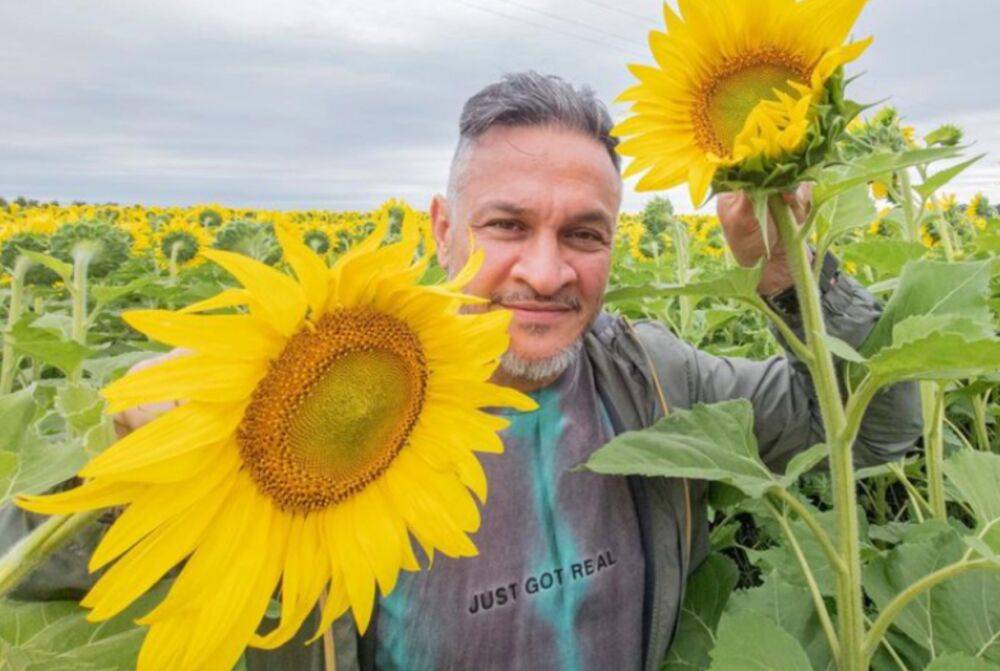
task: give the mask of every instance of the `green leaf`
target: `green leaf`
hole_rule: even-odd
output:
[[[997,667],[986,662],[981,659],[967,655],[961,654],[952,654],[943,656],[937,658],[926,667],[924,671],[996,671]]]
[[[898,286],[886,305],[881,317],[860,349],[861,354],[868,357],[891,343],[894,326],[907,318],[919,315],[951,315],[967,317],[976,321],[990,322],[991,318],[987,301],[989,294],[990,262],[941,262],[926,260],[918,260],[906,264],[899,278]]]
[[[985,154],[981,154],[973,158],[942,170],[930,176],[921,184],[915,187],[914,190],[919,193],[924,200],[928,199],[940,188],[949,182],[955,177],[967,168],[985,156]]]
[[[785,476],[781,479],[786,486],[790,486],[794,482],[802,475],[813,468],[829,456],[829,446],[824,443],[820,443],[811,447],[804,451],[798,453],[790,459],[786,468]]]
[[[0,396],[0,452],[17,452],[21,445],[35,415],[37,406],[34,397],[34,387],[29,387],[13,393]]]
[[[994,233],[981,233],[974,239],[974,248],[977,253],[1000,253],[1000,234]]]
[[[639,298],[670,296],[703,296],[721,298],[749,298],[756,297],[756,288],[760,280],[764,264],[759,264],[755,267],[747,268],[738,266],[728,270],[715,277],[704,281],[680,285],[652,285],[623,287],[607,292],[604,301],[611,303]]]
[[[72,265],[64,262],[52,256],[40,252],[29,250],[21,250],[21,254],[27,258],[54,271],[63,281],[67,285],[71,283],[73,270]]]
[[[89,460],[81,445],[77,441],[63,440],[46,441],[32,429],[28,429],[17,453],[0,453],[0,506],[17,494],[26,493],[34,494],[43,492],[74,475]]]
[[[152,276],[145,276],[136,279],[124,285],[119,286],[105,285],[97,285],[90,288],[90,292],[97,304],[96,308],[98,309],[120,298],[136,293],[141,293],[155,278]]]
[[[0,671],[130,671],[135,668],[138,651],[147,629],[134,625],[133,620],[147,611],[162,598],[169,587],[169,582],[164,581],[114,618],[99,624],[90,623],[85,618],[88,611],[72,601],[32,602],[0,601]]]
[[[819,335],[831,353],[844,360],[856,363],[865,363],[865,358],[858,353],[854,348],[844,341],[827,333],[820,333]]]
[[[73,372],[82,361],[93,354],[95,350],[63,337],[50,331],[32,326],[29,319],[21,319],[12,328],[10,333],[12,346],[20,353],[33,358],[40,362],[54,366],[62,370],[67,375]]]
[[[749,669],[764,671],[813,671],[808,656],[796,639],[769,619],[749,612],[724,616],[720,623],[715,646],[711,653],[712,661],[709,671],[745,671]]]
[[[768,619],[795,638],[807,653],[813,669],[825,669],[830,664],[831,656],[828,644],[808,589],[804,586],[793,584],[783,580],[779,574],[773,573],[764,578],[763,585],[749,589],[736,591],[727,603],[726,612],[732,614],[751,613]]]
[[[825,248],[834,240],[852,229],[868,225],[876,215],[876,210],[874,204],[869,196],[867,182],[848,189],[824,202],[816,211],[814,223],[817,238],[820,242],[820,248]]]
[[[711,554],[688,581],[677,630],[660,671],[700,671],[708,668],[710,663],[709,654],[714,644],[714,634],[728,599],[739,578],[739,572],[730,560],[721,554]]]
[[[34,388],[30,387],[18,392],[0,397],[0,506],[18,493],[39,493],[74,475],[87,460],[81,446],[72,442],[46,441],[37,433],[34,421],[37,406],[33,396]]]
[[[948,458],[943,465],[944,474],[957,489],[964,501],[969,504],[976,516],[980,529],[997,522],[1000,518],[1000,491],[997,486],[1000,481],[1000,454],[966,450],[960,450]]]
[[[83,369],[96,384],[102,385],[119,376],[136,363],[159,355],[162,352],[156,351],[138,350],[110,356],[89,358],[83,362]]]
[[[948,380],[968,378],[983,373],[988,373],[1000,368],[1000,340],[989,335],[991,329],[990,324],[967,318],[944,315],[917,315],[898,323],[894,329],[892,346],[883,349],[868,360],[868,369],[883,385],[902,380]]]
[[[789,519],[790,526],[812,571],[820,592],[826,596],[835,596],[837,589],[837,575],[835,569],[829,564],[822,546],[808,526],[801,518]],[[783,582],[805,588],[807,584],[792,548],[785,540],[782,544],[773,546],[763,550],[752,550],[747,553],[754,562],[780,576]],[[820,511],[805,503],[815,519],[832,540],[836,538],[837,519],[834,511]],[[862,543],[867,537],[867,521],[863,515],[859,515]]]
[[[847,261],[871,267],[883,276],[894,276],[898,275],[906,263],[921,258],[928,250],[921,243],[901,240],[878,239],[859,241],[846,246],[841,249],[842,258]]]
[[[937,147],[910,150],[899,153],[874,154],[855,160],[847,169],[837,168],[824,171],[813,190],[813,206],[818,207],[828,200],[853,187],[864,184],[887,173],[894,172],[906,167],[928,163],[957,156],[961,152],[962,147]]]
[[[84,383],[68,383],[58,389],[55,398],[55,407],[64,417],[69,425],[73,427],[77,432],[82,433],[102,422],[105,402],[97,390]]]
[[[701,479],[726,483],[753,497],[761,497],[770,489],[787,485],[793,478],[775,476],[761,461],[753,428],[753,416],[751,403],[743,398],[714,404],[698,404],[689,410],[677,410],[647,429],[623,433],[593,453],[583,465],[585,469],[604,474],[630,474]]]
[[[994,664],[1000,664],[1000,600],[994,597],[1000,593],[1000,572],[983,570],[969,572],[943,582],[911,601],[900,613],[893,625],[927,650],[933,650],[938,655],[949,653],[963,653],[979,657]],[[960,559],[967,548],[956,531],[943,522],[930,521],[918,526],[906,535],[903,543],[869,561],[863,572],[865,591],[882,610],[894,596],[921,578]]]

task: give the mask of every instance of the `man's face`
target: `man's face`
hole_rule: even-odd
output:
[[[572,345],[588,326],[600,309],[610,267],[611,251],[621,192],[621,179],[601,143],[578,132],[554,127],[494,127],[479,138],[468,150],[458,186],[457,202],[448,204],[438,195],[431,206],[440,262],[454,275],[469,258],[469,230],[485,254],[484,265],[464,291],[492,299],[491,310],[503,305],[515,312],[510,328],[510,351],[523,360],[538,361],[553,357]]]

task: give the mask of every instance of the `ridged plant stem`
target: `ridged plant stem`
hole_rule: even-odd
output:
[[[50,517],[24,537],[0,559],[0,597],[4,596],[14,588],[48,557],[66,542],[101,515],[102,510],[77,513],[72,515]]]
[[[830,464],[837,535],[836,540],[838,553],[843,564],[843,571],[838,573],[837,612],[840,647],[839,670],[844,671],[866,671],[864,652],[865,629],[862,592],[858,513],[851,448],[857,428],[848,426],[832,356],[823,338],[826,332],[823,320],[818,285],[812,273],[809,252],[805,241],[798,234],[798,228],[788,205],[778,193],[768,198],[768,208],[776,224],[787,255],[790,270],[794,280],[806,338],[806,344],[813,357],[808,365],[816,392],[830,452]]]
[[[82,345],[86,345],[87,333],[87,296],[88,286],[87,282],[89,266],[93,256],[92,252],[84,248],[74,251],[73,273],[71,295],[71,339]],[[71,381],[78,382],[82,377],[82,366],[78,366],[70,375]]]
[[[920,382],[921,393],[924,416],[929,418],[924,428],[925,463],[926,467],[928,501],[934,518],[943,521],[947,520],[946,504],[943,480],[943,432],[945,399],[943,385],[935,382]]]
[[[0,359],[0,395],[7,394],[12,391],[14,378],[16,373],[16,356],[13,345],[10,341],[10,333],[23,312],[24,286],[25,276],[31,264],[29,260],[22,256],[15,263],[11,283],[11,296],[8,310],[7,327],[3,336],[2,359]]]

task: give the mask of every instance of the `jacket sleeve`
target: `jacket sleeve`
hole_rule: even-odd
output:
[[[688,385],[682,394],[673,396],[687,406],[696,403],[710,403],[737,398],[748,398],[753,404],[755,429],[761,456],[770,468],[781,473],[794,454],[824,440],[824,431],[817,399],[807,368],[789,352],[761,361],[732,357],[719,357],[701,351],[670,334],[670,344],[661,333],[658,339],[671,353],[672,365],[666,367],[668,388],[683,375]],[[918,384],[906,382],[883,388],[872,400],[864,417],[854,447],[855,463],[861,467],[897,459],[911,449],[921,434],[922,423]],[[881,308],[870,293],[851,277],[836,272],[836,263],[820,297],[827,331],[856,348],[863,342],[881,314]],[[783,314],[785,321],[801,337],[801,319],[795,314]],[[656,328],[656,322],[645,322],[644,328]]]

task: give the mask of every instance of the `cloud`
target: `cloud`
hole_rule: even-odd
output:
[[[31,3],[0,3],[0,23],[8,27],[0,63],[9,92],[0,108],[0,195],[178,204],[210,200],[258,206],[370,208],[392,194],[422,206],[444,184],[462,102],[473,92],[507,72],[531,68],[590,85],[609,102],[631,82],[625,62],[649,62],[645,35],[661,21],[656,3],[564,0],[300,0],[154,1],[86,3],[41,0]],[[947,116],[966,126],[967,132],[991,158],[966,176],[969,185],[989,182],[1000,150],[995,113],[1000,89],[988,84],[1000,65],[989,31],[998,13],[992,0],[968,0],[962,4],[964,34],[941,29],[954,20],[955,9],[930,0],[883,0],[869,5],[858,27],[859,34],[876,33],[876,42],[861,64],[869,72],[857,82],[857,97],[871,101],[890,94],[902,113],[923,131]],[[637,210],[649,196],[627,191],[624,207]],[[669,193],[681,210],[691,208],[683,187]]]

